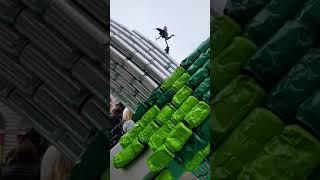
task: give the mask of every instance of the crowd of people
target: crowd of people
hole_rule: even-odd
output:
[[[24,135],[17,135],[17,143],[16,147],[7,153],[4,164],[1,166],[0,173],[0,179],[3,180],[68,180],[70,171],[73,166],[73,162],[71,161],[53,146],[47,143],[45,139],[40,136],[36,131],[32,130]]]
[[[110,119],[112,124],[111,137],[111,148],[116,145],[119,141],[122,135],[124,134],[134,127],[134,121],[132,120],[133,112],[132,112],[120,102],[114,104],[110,104]]]

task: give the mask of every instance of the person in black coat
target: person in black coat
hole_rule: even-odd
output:
[[[122,114],[125,107],[122,103],[117,103],[115,107],[110,114],[110,118],[112,125],[112,129],[118,125],[120,123],[122,119]]]

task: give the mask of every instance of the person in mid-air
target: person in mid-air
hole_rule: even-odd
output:
[[[158,31],[160,36],[157,38],[155,39],[157,40],[161,38],[164,38],[165,40],[165,42],[167,46],[165,50],[168,55],[169,53],[169,47],[167,41],[173,37],[174,36],[176,35],[173,34],[169,36],[167,29],[167,28],[165,25],[163,29],[159,28],[154,29]]]

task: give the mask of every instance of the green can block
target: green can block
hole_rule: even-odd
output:
[[[291,119],[295,117],[295,111],[300,104],[318,88],[318,84],[320,83],[320,49],[312,49],[302,58],[276,86],[276,87],[272,89],[267,101],[267,106],[274,112],[288,119]]]
[[[159,172],[165,168],[173,159],[174,158],[174,154],[167,148],[165,144],[164,144],[153,153],[147,160],[148,167],[151,172]]]
[[[182,121],[187,113],[192,110],[192,109],[195,105],[199,103],[199,101],[196,97],[192,96],[189,96],[183,103],[173,114],[171,120],[176,124],[177,124]]]
[[[311,131],[319,137],[320,137],[320,124],[319,120],[320,114],[320,90],[318,90],[314,93],[308,98],[299,106],[297,110],[296,119],[306,126]]]
[[[203,67],[204,68],[200,68],[196,73],[192,75],[190,79],[187,81],[186,85],[187,85],[193,89],[194,90],[199,86],[201,82],[209,76],[209,68]]]
[[[304,23],[305,24],[309,27],[315,29],[317,29],[319,25],[318,23],[320,22],[320,2],[319,4],[318,0],[309,0],[304,6],[302,10],[298,15],[297,20]]]
[[[200,101],[196,106],[194,106],[192,110],[186,115],[184,119],[188,124],[190,128],[195,128],[197,127],[209,116],[210,112],[210,106],[206,103],[204,101]]]
[[[155,151],[161,146],[165,143],[166,138],[169,136],[171,131],[175,128],[175,124],[170,120],[169,120],[165,123],[167,124],[162,125],[150,138],[148,144],[150,148],[154,151]]]
[[[230,134],[231,130],[237,126],[245,117],[251,110],[260,105],[263,101],[266,94],[264,90],[251,78],[244,75],[240,75],[232,81],[213,99],[213,120],[211,124],[215,138],[215,142],[214,143],[218,145],[223,140]]]
[[[163,108],[167,103],[171,102],[172,99],[176,92],[172,89],[170,89],[168,90],[158,98],[156,105],[160,108]]]
[[[196,50],[201,53],[203,53],[207,51],[210,47],[210,38],[208,38],[200,44],[197,48]]]
[[[206,41],[202,42],[196,50],[194,50],[192,54],[187,57],[187,58],[182,61],[180,65],[185,69],[187,69],[198,59],[201,54],[202,53],[206,51],[210,46],[210,39],[209,37]]]
[[[205,148],[210,142],[210,141],[205,140],[200,137],[200,136],[195,133],[194,132],[190,138],[189,138],[187,142],[183,147],[181,151],[177,152],[177,154],[176,155],[181,162],[181,164],[185,164],[193,158],[197,152],[199,152]]]
[[[144,145],[139,142],[137,138],[135,139],[134,139],[132,143],[114,156],[113,163],[114,167],[118,168],[122,168],[126,166],[131,162],[143,151],[144,147]]]
[[[214,94],[216,94],[221,90],[234,78],[239,74],[244,65],[248,62],[250,57],[256,52],[256,45],[251,41],[243,37],[235,37],[232,43],[221,52],[213,61],[213,67],[212,65],[214,75],[212,78],[214,86],[213,90]]]
[[[174,180],[174,178],[170,171],[167,169],[163,170],[162,170],[160,174],[154,179],[156,180]]]
[[[215,151],[213,155],[212,166],[212,175],[218,179],[224,180],[231,179],[236,179],[237,174],[241,171],[242,167],[247,163],[255,159],[258,154],[263,150],[264,145],[274,137],[280,135],[284,128],[284,123],[274,114],[270,111],[266,109],[262,108],[256,108],[248,115],[232,133],[226,141]]]
[[[175,129],[173,129],[170,133],[169,137],[167,137],[166,141],[166,145],[171,151],[176,152],[180,151],[185,143],[186,143],[189,138],[192,134],[192,130],[187,127],[181,122],[176,125]]]
[[[210,90],[205,93],[204,94],[203,99],[206,103],[210,104],[211,102],[210,103],[211,98],[211,94],[210,96],[211,92]]]
[[[184,86],[173,96],[172,100],[172,104],[176,106],[174,107],[180,107],[185,100],[191,95],[193,91],[189,86],[186,85]]]
[[[199,69],[209,60],[210,56],[210,51],[205,51],[207,52],[202,53],[196,61],[187,69],[187,73],[191,75],[192,75]]]
[[[160,111],[160,110],[157,105],[155,105],[151,107],[142,117],[140,121],[140,123],[144,125],[145,126],[149,124],[149,122],[153,121],[156,117]]]
[[[132,118],[133,121],[136,122],[141,119],[143,115],[147,112],[149,108],[148,105],[147,105],[144,103],[140,103],[137,108]]]
[[[177,92],[184,86],[191,76],[187,73],[184,73],[178,80],[173,83],[172,88],[175,92]]]
[[[267,5],[267,3],[271,0],[229,0],[228,3],[227,3],[224,11],[226,15],[228,15],[234,19],[242,25],[244,25],[248,23],[248,21],[252,19],[263,7]]]
[[[192,171],[192,174],[199,179],[204,180],[211,180],[210,175],[210,163],[208,159],[205,159],[196,169]]]
[[[159,87],[155,89],[150,96],[146,101],[146,105],[149,105],[147,106],[152,107],[157,101],[160,96],[164,93],[162,89]]]
[[[131,144],[132,142],[145,127],[142,123],[138,121],[137,123],[136,121],[134,128],[132,129],[121,137],[119,142],[122,148],[124,148]]]
[[[246,70],[250,72],[265,88],[269,89],[285,75],[289,70],[316,42],[317,37],[317,33],[302,23],[295,21],[289,21],[265,44],[258,50],[256,54],[251,57],[247,66]]]
[[[161,88],[164,91],[166,91],[170,89],[174,82],[178,80],[182,75],[185,71],[186,70],[182,67],[177,67],[179,68],[176,68],[174,72],[162,83]]]
[[[242,30],[238,23],[233,20],[230,17],[226,16],[219,16],[221,17],[216,17],[213,22],[213,29],[210,34],[211,41],[210,48],[212,51],[212,55],[214,55],[210,58],[215,58],[216,56],[220,54],[221,51],[231,43],[234,37],[240,35]]]
[[[148,143],[148,142],[150,138],[160,127],[153,121],[154,122],[151,122],[139,133],[138,138],[140,142],[145,144]]]
[[[211,129],[210,130],[211,125],[209,124],[211,124],[211,120],[210,117],[206,119],[200,126],[195,129],[195,131],[200,137],[206,141],[210,142],[208,141],[210,141]]]
[[[208,91],[210,90],[210,86],[211,82],[210,77],[208,77],[202,81],[200,85],[196,88],[193,94],[193,95],[199,99],[202,99],[204,94]]]
[[[267,4],[265,8],[259,12],[247,26],[245,31],[249,38],[254,41],[257,45],[261,45],[276,33],[279,28],[289,19],[293,17],[296,13],[303,5],[307,0],[271,0],[269,4]]]
[[[191,160],[187,161],[185,165],[184,166],[184,167],[186,171],[190,171],[190,172],[196,169],[207,156],[209,155],[210,151],[210,144],[208,144],[204,149],[196,153]]]
[[[164,124],[169,120],[170,120],[172,115],[175,111],[177,109],[175,109],[171,106],[169,105],[167,105],[163,107],[157,116],[155,120],[159,125],[163,125]]]
[[[259,176],[259,179],[272,179],[275,177],[282,180],[302,179],[306,179],[317,166],[320,162],[320,142],[309,133],[300,127],[295,125],[291,125],[286,127],[284,131],[281,135],[274,138],[265,145],[263,153],[262,151],[257,158],[243,167],[243,170],[239,174],[237,180],[257,179]]]

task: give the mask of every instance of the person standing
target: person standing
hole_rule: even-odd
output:
[[[123,115],[122,120],[123,122],[122,129],[124,135],[126,133],[134,127],[134,121],[132,119],[133,113],[127,108],[125,108],[123,112]]]

